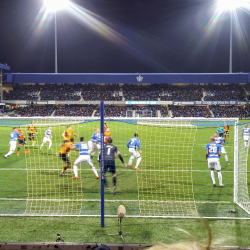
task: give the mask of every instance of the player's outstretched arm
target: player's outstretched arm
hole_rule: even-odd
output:
[[[62,135],[65,141],[66,140],[68,139],[65,137],[65,130],[62,134]]]
[[[75,133],[73,133],[74,136],[78,137],[80,136]]]

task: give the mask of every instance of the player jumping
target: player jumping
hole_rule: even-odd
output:
[[[62,145],[60,150],[58,151],[59,155],[59,156],[66,164],[62,171],[60,175],[63,176],[65,176],[65,172],[70,165],[70,162],[67,156],[67,153],[72,150],[74,149],[74,138],[71,138],[70,141],[66,142]]]
[[[33,123],[29,125],[27,133],[29,134],[29,138],[28,136],[29,140],[33,141],[32,142],[32,146],[34,146],[35,142],[34,138],[35,134],[36,132],[37,134],[37,130],[34,124]]]
[[[207,144],[205,148],[206,152],[206,162],[208,162],[208,167],[210,168],[211,172],[211,176],[214,188],[216,185],[215,177],[214,170],[215,169],[217,171],[219,182],[220,187],[223,187],[222,180],[221,168],[219,159],[221,152],[221,145],[216,143],[214,137],[210,137],[210,143]]]
[[[45,143],[48,142],[49,142],[49,149],[51,148],[52,144],[52,139],[51,141],[52,135],[51,136],[52,129],[51,131],[51,126],[49,126],[45,133],[45,135],[43,139],[43,143],[41,144],[40,149],[42,149]]]
[[[249,138],[250,132],[250,128],[248,128],[248,125],[245,125],[245,129],[244,127],[242,131],[242,136],[244,140],[244,144],[247,149],[249,145]]]
[[[224,127],[224,139],[227,140],[228,139],[229,141],[229,124],[228,126],[225,122]]]
[[[10,134],[10,140],[9,145],[10,143],[10,149],[8,153],[3,157],[8,158],[9,155],[13,154],[16,148],[16,146],[17,138],[21,136],[23,134],[19,134],[17,131],[16,127],[14,127],[12,132]]]
[[[65,130],[62,134],[63,139],[64,137],[64,142],[69,142],[72,135],[75,135],[73,136],[78,137],[78,135],[74,133],[70,125],[68,126],[67,127],[66,132]]]
[[[224,140],[221,136],[220,138],[219,135],[217,132],[214,134],[215,141],[216,143],[221,145],[221,153],[224,154],[225,159],[228,165],[230,164],[228,158],[227,153],[226,155],[226,151],[223,145],[225,141]]]
[[[28,149],[25,139],[25,137],[22,129],[20,125],[19,129],[17,129],[17,131],[20,135],[18,138],[18,145],[17,156],[21,155],[20,154],[20,149],[21,145],[24,145],[25,150],[25,154],[29,154],[30,152]]]
[[[86,164],[90,166],[96,177],[96,179],[99,179],[99,177],[96,169],[90,159],[90,156],[88,152],[88,147],[86,143],[84,141],[84,137],[80,137],[80,143],[76,144],[74,147],[79,149],[79,156],[74,163],[73,169],[74,171],[74,177],[71,178],[76,179],[78,178],[78,169],[77,165],[81,164],[82,162],[86,162]]]
[[[141,161],[141,157],[140,155],[142,152],[140,146],[140,140],[138,139],[138,135],[139,134],[135,133],[133,138],[127,143],[127,147],[129,148],[129,153],[130,151],[131,156],[129,160],[128,165],[130,167],[132,167],[132,163],[135,157],[137,158],[136,164],[134,170],[141,170],[138,167]],[[138,153],[137,149],[138,147],[139,151]]]

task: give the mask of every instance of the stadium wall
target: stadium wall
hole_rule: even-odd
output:
[[[230,73],[232,74],[224,73],[215,73],[211,74],[199,73],[182,73],[178,74],[166,73],[104,73],[83,73],[75,74],[71,73],[63,74],[54,74],[50,73],[42,74],[37,73],[33,74],[29,73],[8,73],[7,76],[7,81],[13,83],[250,83],[250,74],[246,73]]]

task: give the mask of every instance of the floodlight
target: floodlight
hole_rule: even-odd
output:
[[[70,0],[44,0],[44,5],[47,11],[50,12],[55,12],[60,10],[65,9],[68,7],[69,1]]]
[[[245,0],[218,0],[218,9],[222,11],[232,11],[240,7],[244,7],[247,3],[249,1]]]

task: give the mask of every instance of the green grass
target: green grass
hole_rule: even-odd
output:
[[[213,126],[181,127],[174,128],[163,126],[146,126],[116,121],[108,122],[114,141],[127,163],[129,155],[126,145],[127,141],[132,137],[134,132],[138,132],[143,153],[140,167],[142,171],[135,171],[131,168],[124,168],[117,158],[117,180],[118,192],[114,195],[111,190],[105,192],[105,215],[116,215],[117,207],[121,204],[125,205],[128,215],[137,216],[193,216],[195,211],[206,217],[249,217],[246,213],[233,203],[233,164],[234,148],[233,137],[225,144],[231,165],[227,165],[222,155],[221,160],[224,188],[213,187],[205,158],[205,146],[217,128]],[[48,150],[48,144],[44,146],[43,151],[39,149],[46,127],[38,126],[38,133],[35,147],[29,146],[31,154],[25,156],[23,148],[19,157],[15,153],[7,159],[0,158],[0,214],[67,215],[93,215],[100,214],[100,180],[96,180],[94,174],[88,166],[82,165],[78,180],[72,180],[73,173],[69,173],[66,177],[58,177],[64,163],[56,155],[62,143],[61,133],[65,130],[65,126],[52,127],[53,142],[52,149]],[[76,218],[18,217],[17,222],[26,230],[24,235],[17,233],[13,240],[9,240],[7,230],[3,239],[9,241],[49,241],[51,236],[47,236],[43,233],[39,236],[40,228],[33,234],[29,234],[29,228],[38,228],[31,223],[39,220],[42,228],[52,221],[58,226],[58,230],[67,231],[67,225],[74,225],[76,221],[84,226],[77,235],[73,229],[66,233],[70,241],[95,241],[120,242],[105,235],[110,226],[112,230],[115,219],[106,219],[106,229],[100,229],[100,218]],[[128,217],[126,230],[140,233],[139,237],[131,236],[127,242],[141,243],[174,242],[185,238],[174,232],[171,239],[164,236],[166,228],[170,225],[193,231],[192,225],[185,228],[184,224],[189,222],[196,227],[200,224],[195,220],[138,218],[130,219]],[[23,120],[18,120],[1,126],[2,134],[0,141],[0,148],[3,155],[9,151],[8,136],[14,124],[24,124]],[[75,133],[82,135],[88,140],[96,127],[100,127],[98,122],[88,122],[72,126]],[[220,221],[221,225],[225,225],[224,231],[226,232],[226,225],[242,225],[247,226],[248,222],[240,222]],[[11,226],[15,218],[6,218],[1,217],[0,222],[5,223],[5,220]],[[77,158],[79,152],[73,151],[70,156],[71,163]],[[85,225],[92,224],[94,229],[86,233]],[[228,209],[238,209],[236,214],[228,213]],[[100,174],[98,162],[95,158],[93,162]],[[111,177],[108,172],[109,187],[113,187]],[[96,240],[95,230],[100,233],[100,240]],[[87,235],[85,240],[80,238],[81,233]],[[242,235],[234,237],[245,237],[242,229]],[[213,226],[220,222],[212,221]],[[245,244],[246,240],[242,240],[240,245]],[[239,245],[237,239],[233,245]],[[133,227],[135,220],[138,225]],[[140,235],[144,229],[144,236]],[[54,228],[49,230],[54,232]],[[199,234],[199,230],[194,231]],[[152,234],[152,239],[148,236]]]

